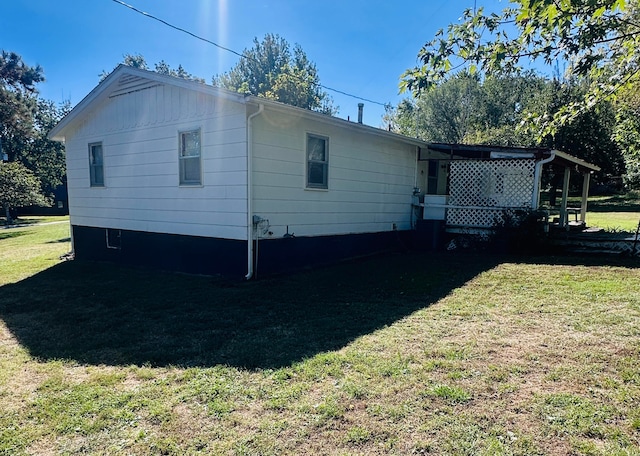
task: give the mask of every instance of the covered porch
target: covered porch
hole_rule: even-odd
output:
[[[433,143],[426,150],[420,150],[418,161],[418,182],[426,191],[420,191],[419,202],[423,220],[438,220],[443,222],[447,231],[489,230],[509,222],[509,218],[519,213],[535,211],[544,215],[547,226],[564,229],[585,227],[588,196],[591,174],[600,169],[596,166],[558,150],[543,148],[531,148]],[[551,182],[551,176],[561,190],[560,203],[555,196],[542,201],[541,194],[544,183]],[[581,197],[578,204],[569,205],[570,183],[579,181]]]

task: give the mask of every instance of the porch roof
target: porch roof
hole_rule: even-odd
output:
[[[575,168],[582,173],[601,170],[598,166],[587,162],[564,152],[555,149],[535,147],[517,147],[482,145],[472,145],[441,143],[429,143],[428,150],[436,152],[449,154],[448,160],[481,159],[520,158],[534,158],[537,160],[542,160],[553,157],[553,162],[565,167]],[[420,158],[423,159],[435,158],[421,154]]]

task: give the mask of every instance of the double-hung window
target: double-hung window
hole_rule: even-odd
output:
[[[90,187],[100,187],[104,186],[104,175],[103,154],[103,150],[102,143],[93,143],[89,145],[89,157],[90,179]]]
[[[328,189],[328,138],[310,134],[307,134],[307,158],[306,162],[307,168],[307,188]]]
[[[200,130],[198,129],[179,133],[179,181],[180,185],[201,185],[202,181],[201,164],[201,137]]]

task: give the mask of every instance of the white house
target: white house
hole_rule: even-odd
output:
[[[79,259],[108,259],[133,264],[151,264],[161,268],[196,272],[254,276],[258,263],[261,270],[274,271],[365,254],[394,246],[403,232],[411,230],[414,220],[414,188],[426,183],[428,162],[419,160],[420,151],[429,145],[419,140],[253,96],[246,96],[199,83],[120,65],[89,94],[50,132],[51,139],[64,141],[66,149],[70,214],[74,252]]]
[[[399,246],[419,219],[441,220],[449,231],[467,227],[490,229],[505,211],[538,209],[543,167],[553,162],[564,168],[565,177],[560,215],[563,223],[568,221],[567,199],[571,169],[582,173],[585,187],[580,215],[584,222],[589,173],[599,168],[556,150],[432,144],[379,129],[252,96],[247,96],[200,83],[120,65],[89,94],[51,131],[49,137],[66,143],[69,208],[74,252],[77,258],[107,260],[191,272],[254,276],[258,269],[271,272],[362,255]]]

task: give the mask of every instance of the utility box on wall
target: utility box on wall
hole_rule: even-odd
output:
[[[424,203],[423,220],[445,220],[446,213],[447,195],[424,195]]]

